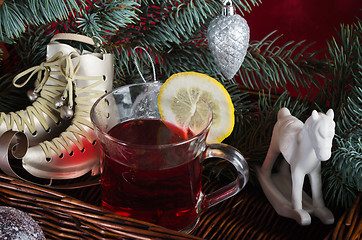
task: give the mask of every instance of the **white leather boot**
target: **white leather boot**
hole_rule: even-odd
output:
[[[63,108],[64,110],[63,115],[71,119],[70,125],[62,132],[58,136],[28,148],[24,156],[22,156],[22,166],[27,172],[36,177],[48,179],[72,179],[83,175],[91,171],[93,175],[99,174],[100,149],[98,145],[90,118],[90,111],[94,102],[101,96],[112,89],[114,70],[113,63],[114,59],[112,54],[100,53],[83,53],[80,55],[77,51],[73,51],[64,58],[60,70],[64,75],[67,82],[63,95],[65,100]]]

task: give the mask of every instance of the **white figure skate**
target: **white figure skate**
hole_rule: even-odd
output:
[[[77,51],[72,51],[64,57],[60,65],[60,70],[65,77],[66,81],[65,87],[62,92],[62,99],[65,100],[61,115],[66,118],[71,119],[70,125],[56,137],[42,142],[25,150],[18,144],[18,152],[22,152],[19,156],[15,150],[13,156],[22,160],[22,166],[27,172],[36,177],[48,179],[71,179],[81,176],[90,171],[94,175],[99,173],[99,166],[100,152],[90,120],[90,110],[93,104],[97,99],[108,91],[112,89],[114,71],[112,54],[86,52],[81,54]],[[0,140],[9,145],[20,138],[19,133],[14,132],[7,132],[8,136],[2,136]],[[64,34],[55,39],[52,39],[51,44],[61,44],[56,42],[56,39],[70,39],[75,38],[80,41],[89,40],[83,36],[75,35]],[[18,175],[11,169],[11,163],[5,163],[5,161],[0,159],[0,166],[3,165],[2,169],[11,175]]]

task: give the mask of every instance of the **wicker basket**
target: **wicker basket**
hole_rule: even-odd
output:
[[[311,226],[300,226],[292,220],[278,216],[265,198],[261,191],[248,186],[240,193],[234,197],[202,213],[199,226],[192,235],[188,235],[143,222],[119,216],[99,208],[100,198],[100,190],[99,185],[92,186],[79,189],[61,190],[56,191],[41,187],[0,174],[0,205],[7,205],[25,211],[39,223],[48,239],[336,239],[361,239],[362,224],[361,219],[361,195],[357,200],[352,208],[339,217],[334,225],[324,225],[317,219],[313,218]],[[217,183],[205,183],[205,191],[211,191],[216,187]]]

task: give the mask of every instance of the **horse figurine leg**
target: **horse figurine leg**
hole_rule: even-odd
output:
[[[304,179],[306,174],[298,168],[296,168],[292,166],[291,168],[292,188],[292,206],[294,210],[298,215],[297,219],[296,219],[299,224],[303,225],[307,225],[311,224],[311,217],[309,213],[305,210],[303,209],[302,198]]]
[[[311,183],[312,192],[313,206],[313,214],[319,218],[324,224],[333,224],[334,222],[334,217],[332,212],[327,208],[325,206],[322,194],[322,187],[320,171],[321,167],[319,163],[319,166],[313,171],[309,174],[309,178]]]

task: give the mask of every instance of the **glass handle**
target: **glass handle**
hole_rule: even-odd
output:
[[[249,168],[247,163],[245,159],[239,151],[235,148],[229,145],[221,143],[217,143],[208,145],[204,153],[203,159],[205,159],[214,157],[224,159],[232,163],[237,171],[237,177],[234,181],[223,187],[209,194],[205,195],[202,200],[201,207],[201,211],[209,208],[233,196],[242,190],[248,181],[249,177]]]

